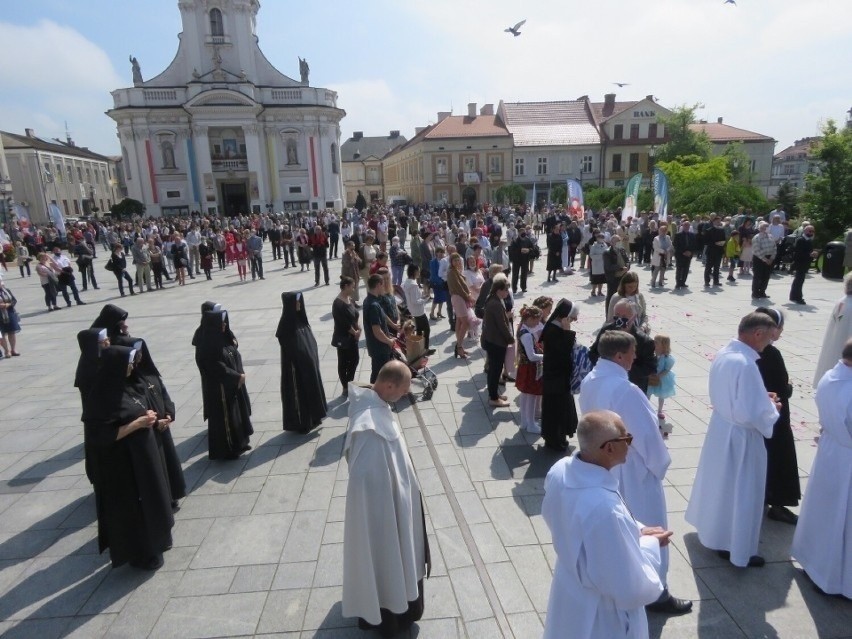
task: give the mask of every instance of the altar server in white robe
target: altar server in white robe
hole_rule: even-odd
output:
[[[837,302],[828,321],[825,331],[823,342],[815,372],[813,385],[815,389],[825,373],[835,366],[838,354],[843,348],[845,343],[852,335],[852,271],[844,277],[844,297]]]
[[[709,397],[713,409],[699,460],[696,477],[685,517],[696,528],[700,542],[738,567],[761,567],[766,561],[757,553],[764,506],[767,459],[764,438],[771,437],[780,406],[773,393],[767,393],[756,364],[760,353],[772,340],[775,321],[764,313],[750,313],[740,321],[737,338],[717,352],[709,372]]]
[[[817,388],[815,398],[822,430],[817,451],[803,500],[792,548],[792,554],[818,588],[827,594],[840,595],[852,600],[852,338],[843,347],[841,360],[824,375]]]
[[[611,470],[618,482],[619,491],[633,516],[648,524],[667,527],[667,510],[662,481],[671,462],[671,458],[660,432],[657,414],[644,392],[627,378],[636,355],[636,342],[634,336],[624,331],[607,331],[601,338],[598,345],[599,361],[582,382],[579,399],[581,411],[585,413],[598,410],[610,410],[620,415],[633,438],[625,463],[617,466]],[[661,554],[660,579],[666,588],[658,601],[652,604],[649,609],[669,614],[682,614],[691,611],[692,602],[671,596],[667,589],[668,549],[663,547]]]
[[[409,391],[411,377],[408,368],[398,360],[383,365],[371,390],[353,384],[349,386],[349,422],[344,449],[349,468],[344,525],[342,612],[345,617],[359,617],[359,628],[366,629],[376,628],[383,636],[392,636],[404,630],[423,616],[423,579],[428,561],[428,541],[426,537],[420,488],[404,441],[389,404],[397,401]]]
[[[645,606],[657,600],[664,589],[659,577],[660,547],[668,544],[672,533],[661,527],[646,527],[632,516],[619,493],[617,481],[610,469],[625,462],[632,439],[620,417],[609,410],[586,413],[579,422],[577,433],[579,449],[573,456],[561,459],[552,466],[546,478],[542,514],[550,530],[557,557],[550,593],[544,635],[544,639],[644,639],[649,636]]]

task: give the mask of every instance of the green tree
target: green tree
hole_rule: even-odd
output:
[[[744,144],[741,142],[731,142],[726,145],[725,150],[721,156],[726,159],[731,178],[735,181],[747,180],[750,172],[750,156],[746,153]]]
[[[567,201],[567,186],[560,184],[555,185],[551,192],[551,201],[555,203],[564,205]]]
[[[664,172],[669,180],[670,188],[678,189],[696,182],[711,182],[724,184],[730,181],[730,172],[728,160],[725,156],[717,156],[709,159],[694,155],[686,155],[674,160],[657,162],[656,166]]]
[[[774,202],[770,203],[771,208],[775,208],[771,204],[781,205],[784,210],[787,214],[788,218],[797,218],[799,214],[798,196],[795,187],[787,181],[780,185],[777,193]]]
[[[741,206],[757,211],[767,210],[768,204],[766,198],[760,190],[753,186],[739,182],[723,182],[708,180],[700,180],[684,184],[676,189],[671,189],[669,210],[688,215],[692,217],[711,213],[732,214]]]
[[[145,213],[146,207],[142,202],[131,198],[124,198],[122,201],[115,204],[111,208],[111,212],[114,216],[121,217],[126,217],[141,216]]]
[[[586,209],[590,209],[596,211],[613,206],[613,202],[618,202],[615,207],[623,205],[624,197],[624,188],[612,187],[601,187],[593,185],[584,186],[584,205]]]
[[[671,161],[681,157],[695,155],[708,160],[711,155],[711,144],[705,132],[697,132],[689,127],[696,122],[695,113],[700,105],[696,104],[690,107],[683,105],[674,109],[670,115],[658,117],[658,122],[664,125],[665,134],[669,141],[657,148],[655,157],[660,161]]]
[[[806,176],[807,189],[803,196],[806,212],[809,218],[817,227],[819,239],[832,241],[852,225],[852,128],[847,127],[839,131],[835,121],[829,120],[823,130],[823,137],[813,150],[814,158],[818,171]]]
[[[527,193],[523,186],[513,183],[504,185],[498,188],[495,194],[498,203],[511,205],[522,204],[526,201]]]

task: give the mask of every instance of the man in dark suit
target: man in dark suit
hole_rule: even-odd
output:
[[[712,275],[713,286],[720,287],[720,269],[725,245],[727,239],[722,224],[722,217],[717,215],[713,219],[712,226],[706,229],[703,237],[706,250],[706,259],[704,275],[704,286],[709,288]]]
[[[697,237],[691,230],[690,221],[685,218],[681,223],[680,230],[675,234],[673,242],[676,266],[675,281],[675,290],[688,288],[686,282],[689,272],[691,261],[698,251],[698,241]]]
[[[532,250],[534,245],[532,240],[528,237],[528,232],[526,228],[521,228],[519,235],[512,243],[509,249],[509,256],[512,267],[512,287],[513,295],[517,294],[518,279],[520,278],[522,292],[526,293],[527,285],[527,278]]]
[[[805,227],[802,235],[796,240],[794,245],[793,260],[791,266],[794,276],[790,291],[789,297],[790,301],[802,305],[806,303],[804,299],[802,290],[805,278],[813,259],[817,256],[817,252],[813,250],[813,241],[815,230],[811,224]]]

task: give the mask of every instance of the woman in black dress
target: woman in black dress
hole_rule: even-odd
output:
[[[93,386],[84,403],[83,420],[92,438],[93,463],[100,552],[109,547],[112,565],[116,567],[128,563],[137,568],[154,570],[163,565],[162,553],[172,546],[171,529],[174,525],[168,483],[152,429],[160,425],[156,413],[148,408],[144,382],[134,374],[135,350],[122,346],[111,346],[102,351],[99,370]]]
[[[237,459],[242,452],[250,450],[249,439],[253,429],[250,418],[251,406],[245,383],[246,378],[239,352],[228,336],[227,312],[221,310],[204,312],[202,319],[202,331],[199,339],[200,361],[203,372],[202,376],[203,394],[207,399],[208,435],[208,455],[210,459]]]
[[[283,411],[283,430],[306,433],[318,426],[327,414],[327,404],[320,371],[317,344],[309,324],[302,294],[284,292],[282,296],[283,311],[276,334],[280,346],[281,360],[281,381],[280,388]]]
[[[579,308],[567,299],[562,299],[553,310],[542,331],[540,339],[543,352],[543,387],[541,424],[542,436],[547,447],[559,451],[566,451],[568,447],[567,438],[574,435],[577,428],[578,420],[574,398],[571,391],[571,382],[573,370],[573,350],[576,340],[576,335],[570,326],[579,314]]]
[[[354,380],[359,360],[359,341],[361,333],[359,322],[359,314],[352,301],[351,297],[355,289],[355,280],[347,276],[342,276],[340,282],[340,292],[333,302],[332,307],[332,314],[334,322],[334,330],[332,338],[332,345],[337,349],[338,359],[338,374],[342,387],[342,395],[348,398],[348,383]]]
[[[547,237],[546,243],[548,248],[547,263],[547,281],[557,282],[557,273],[561,272],[562,266],[562,262],[561,253],[563,245],[561,233],[562,225],[558,223],[553,226]]]
[[[789,401],[792,394],[792,389],[782,353],[771,343],[761,352],[757,365],[767,391],[775,393],[781,405],[780,416],[774,425],[772,438],[764,439],[767,451],[767,469],[765,502],[769,506],[767,516],[771,519],[791,524],[797,523],[798,516],[789,510],[788,506],[797,506],[801,498],[801,493],[795,442],[791,427]],[[784,315],[779,309],[760,307],[755,311],[769,315],[777,324],[773,341],[780,339],[784,326]]]
[[[82,330],[77,335],[78,343],[81,352],[75,375],[74,386],[79,390],[81,397],[81,404],[85,407],[85,401],[94,385],[100,364],[101,351],[110,346],[107,330],[95,328]],[[84,463],[86,475],[90,482],[94,485],[95,477],[93,468],[94,458],[91,448],[92,436],[84,426]]]

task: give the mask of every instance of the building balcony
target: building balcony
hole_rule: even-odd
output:
[[[242,159],[212,159],[212,168],[214,172],[248,171],[248,160],[244,158]]]

